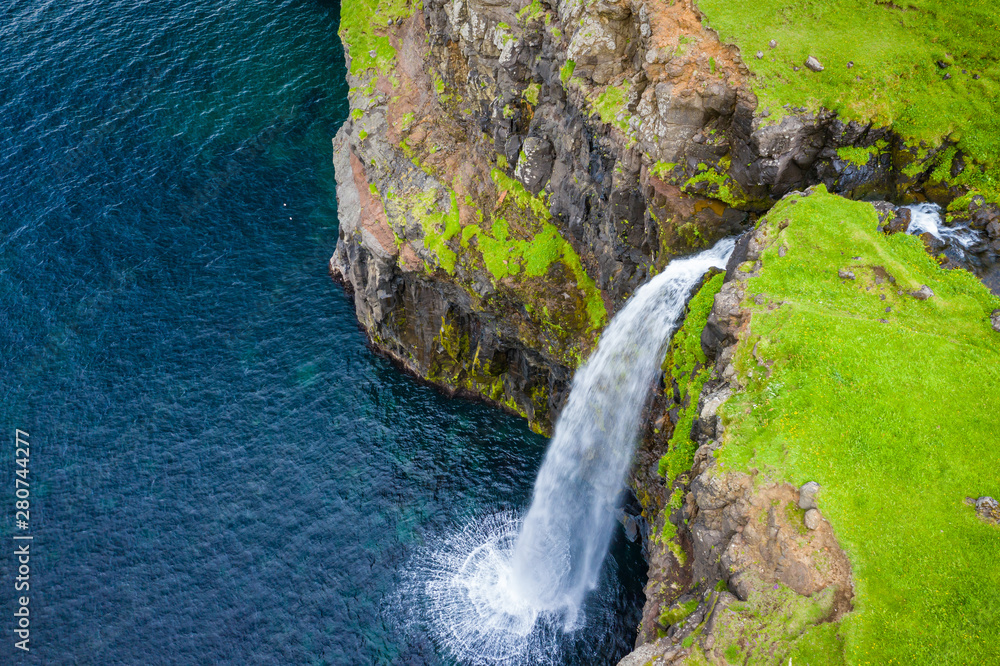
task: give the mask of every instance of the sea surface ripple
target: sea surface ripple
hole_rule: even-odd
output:
[[[347,113],[343,53],[336,35],[339,4],[314,0],[202,0],[41,2],[13,0],[0,9],[0,392],[0,424],[11,441],[16,427],[31,433],[32,651],[18,659],[34,664],[453,664],[449,651],[429,634],[397,599],[424,557],[476,516],[524,510],[546,443],[517,420],[479,404],[451,400],[405,376],[367,350],[349,299],[326,273],[338,232],[330,140]],[[562,663],[612,663],[631,648],[642,602],[643,565],[636,548],[617,536],[601,596],[606,610],[550,659]],[[13,609],[14,550],[4,546],[0,567],[0,608]],[[0,447],[0,485],[13,491],[13,446]],[[0,624],[0,663],[13,663],[10,616]],[[0,541],[11,544],[13,512],[0,502]]]

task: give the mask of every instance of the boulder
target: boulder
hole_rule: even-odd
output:
[[[989,523],[996,524],[1000,524],[1000,502],[989,496],[982,496],[974,501],[974,505],[979,518]]]
[[[811,509],[805,512],[804,521],[805,525],[809,530],[814,530],[818,529],[821,523],[821,513],[816,509]]]
[[[820,485],[816,482],[811,481],[803,485],[799,490],[799,494],[798,507],[804,510],[817,509],[816,495],[820,489]]]
[[[856,278],[855,274],[851,271],[845,268],[838,269],[838,277],[842,279],[849,280],[855,280]]]
[[[930,298],[934,296],[934,292],[926,285],[922,285],[919,290],[910,293],[910,295],[917,299],[922,301]]]
[[[553,167],[555,154],[551,142],[547,139],[530,136],[524,139],[521,150],[521,154],[515,170],[515,177],[533,194],[537,194],[549,180]]]
[[[995,309],[991,314],[991,324],[994,331],[1000,332],[1000,309]]]
[[[815,72],[819,72],[824,70],[824,66],[820,62],[820,61],[813,56],[809,56],[805,62],[805,66],[809,69]]]

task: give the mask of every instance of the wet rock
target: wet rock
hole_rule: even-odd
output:
[[[805,62],[805,66],[809,69],[815,72],[819,72],[824,70],[824,66],[820,62],[820,61],[813,56],[809,56]]]
[[[936,254],[942,251],[947,247],[947,243],[943,239],[939,238],[928,232],[920,234],[920,237],[929,253]]]
[[[816,509],[811,509],[805,512],[804,521],[806,527],[811,530],[816,530],[820,527],[821,521],[821,513]]]
[[[856,278],[855,274],[851,271],[845,268],[838,269],[838,277],[842,279],[849,280],[855,280]]]
[[[995,309],[991,314],[991,324],[994,331],[1000,332],[1000,309]]]
[[[639,535],[639,528],[635,517],[626,513],[620,518],[625,532],[626,537],[629,542],[635,542]]]
[[[879,220],[879,226],[880,230],[887,234],[902,233],[906,231],[911,221],[912,212],[909,208],[901,207],[897,207],[887,202],[875,202],[872,204],[875,209]]]
[[[922,301],[930,298],[934,296],[934,292],[926,285],[922,285],[920,289],[916,291],[910,293],[910,295],[917,299]]]
[[[820,489],[820,485],[816,482],[808,482],[799,489],[799,494],[798,505],[800,509],[807,510],[817,508],[816,495]]]

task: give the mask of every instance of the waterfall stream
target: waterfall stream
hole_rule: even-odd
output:
[[[911,220],[907,228],[907,233],[913,235],[928,233],[942,242],[949,244],[961,253],[968,249],[973,245],[981,241],[981,235],[966,225],[961,225],[953,227],[943,226],[942,207],[933,203],[925,202],[907,206],[911,212]]]
[[[736,244],[728,238],[695,256],[674,260],[658,275],[638,289],[602,334],[598,348],[574,376],[569,399],[559,418],[535,484],[531,506],[523,520],[508,514],[474,522],[433,555],[424,587],[439,637],[462,663],[535,663],[552,660],[560,636],[584,624],[584,601],[597,586],[613,532],[618,498],[631,462],[646,399],[659,373],[665,349],[682,316],[691,290],[709,268],[723,267]]]

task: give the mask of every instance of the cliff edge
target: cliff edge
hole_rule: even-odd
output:
[[[952,318],[968,331],[958,348],[992,354],[983,324],[990,295],[962,267],[1000,294],[1000,110],[997,18],[987,0],[971,0],[960,19],[940,10],[943,0],[918,0],[905,7],[887,3],[691,2],[434,0],[344,0],[340,33],[347,53],[351,114],[333,142],[341,233],[330,271],[353,292],[356,312],[374,348],[445,391],[481,398],[525,417],[535,430],[548,434],[562,406],[574,371],[589,356],[606,324],[633,292],[671,260],[746,230],[738,262],[705,283],[664,361],[664,384],[653,397],[631,484],[640,503],[650,579],[636,659],[760,663],[830,651],[852,664],[875,641],[902,641],[899,654],[935,655],[916,628],[933,618],[911,590],[886,583],[870,566],[892,567],[889,556],[870,556],[864,546],[881,543],[857,524],[909,526],[908,514],[920,489],[898,479],[855,496],[873,513],[881,491],[895,507],[884,522],[850,510],[844,467],[797,467],[786,461],[879,459],[883,469],[897,466],[898,447],[918,434],[899,432],[883,452],[876,429],[819,449],[815,443],[861,419],[896,423],[899,414],[960,446],[948,421],[921,421],[904,402],[914,366],[941,379],[919,395],[923,405],[955,392],[956,373],[941,356],[928,366],[921,345],[938,343]],[[931,233],[904,236],[912,212],[899,204],[930,201],[942,207],[944,225],[976,233],[974,243],[950,243]],[[796,327],[843,296],[833,285],[851,286],[866,308],[802,329]],[[968,479],[996,472],[970,463],[967,481],[948,488],[949,521],[968,518],[949,503],[963,491],[974,499],[998,490]],[[800,314],[780,325],[799,336],[775,357],[784,333],[746,344],[748,320],[770,326],[791,311]],[[757,422],[761,404],[803,399],[801,387],[822,380],[816,399]],[[758,392],[760,377],[780,376],[776,359],[809,359],[815,364]],[[931,485],[930,468],[954,471],[947,459],[931,456],[901,466]],[[750,432],[783,432],[788,430],[764,466]],[[993,613],[984,623],[939,625],[975,641],[973,630],[996,630]],[[846,350],[862,355],[848,375],[834,366]],[[809,404],[826,421],[803,440]],[[989,393],[992,374],[960,379]],[[941,581],[941,594],[973,594],[969,587]],[[853,404],[831,388],[870,396],[869,404]],[[899,536],[895,553],[917,552],[912,538]],[[995,441],[994,422],[966,431]],[[960,611],[933,594],[938,615]],[[843,345],[820,352],[809,336]],[[806,481],[822,487],[813,507]],[[981,547],[989,535],[960,533]],[[961,411],[982,403],[964,394]],[[953,287],[974,301],[949,300]],[[875,387],[875,368],[891,383]],[[786,212],[811,210],[810,222]],[[774,287],[749,288],[774,276]],[[797,270],[777,269],[790,256]],[[774,246],[768,238],[800,238]],[[926,566],[946,566],[927,554]]]

